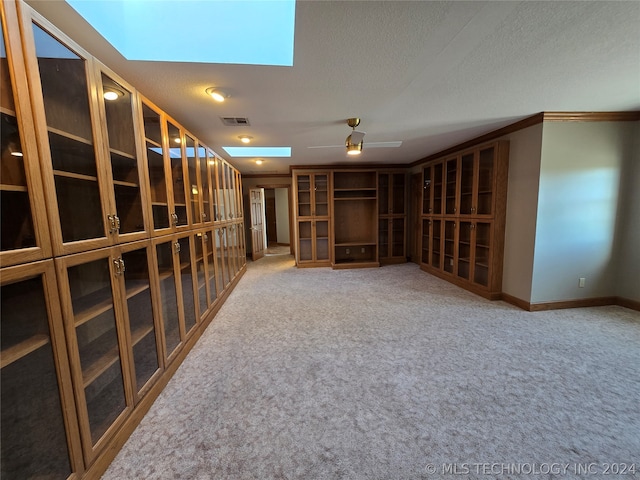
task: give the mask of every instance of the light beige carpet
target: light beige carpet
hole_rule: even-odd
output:
[[[210,326],[107,471],[104,479],[399,479],[452,478],[454,468],[466,478],[523,478],[530,468],[534,479],[603,478],[606,463],[640,463],[640,313],[617,306],[529,313],[502,302],[490,302],[425,273],[412,264],[360,270],[296,269],[290,256],[270,256],[253,263]],[[486,465],[507,465],[500,470],[487,470]],[[591,469],[579,474],[582,464]]]

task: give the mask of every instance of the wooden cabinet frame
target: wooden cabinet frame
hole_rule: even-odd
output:
[[[497,141],[475,147],[430,163],[423,167],[422,225],[420,265],[422,269],[447,279],[456,284],[490,299],[500,298],[501,291],[508,166],[508,141]],[[480,189],[481,159],[482,152],[490,166],[489,184]],[[438,210],[435,200],[438,195],[434,183],[434,176],[439,178],[442,171],[443,199],[442,210]],[[468,180],[463,181],[464,162],[471,162],[470,194]],[[480,225],[485,233],[486,245],[478,243],[476,230]],[[460,227],[472,229],[467,240],[461,241]],[[480,207],[480,197],[485,194],[492,197]],[[449,195],[449,210],[446,206],[448,184],[450,194],[455,191],[455,196]],[[482,263],[478,259],[481,251],[485,252]],[[468,275],[466,269],[466,255],[468,254]],[[447,171],[452,175],[447,179]],[[468,196],[463,202],[463,194]],[[438,224],[442,228],[437,231]]]
[[[292,186],[294,211],[294,236],[296,265],[300,267],[307,267],[330,266],[332,262],[333,240],[331,219],[332,215],[332,176],[330,170],[300,170],[293,172],[293,182]],[[326,213],[318,212],[317,183],[326,185]],[[319,237],[326,243],[327,255],[318,255],[318,241]],[[318,223],[326,224],[326,234],[323,226],[322,237],[318,236]],[[308,177],[308,190],[301,186],[303,177]],[[308,232],[302,237],[302,229],[305,224],[309,224]],[[305,193],[305,198],[301,200],[301,193]],[[305,204],[304,211],[299,207]],[[303,248],[303,242],[309,246]],[[306,197],[308,191],[308,200]]]

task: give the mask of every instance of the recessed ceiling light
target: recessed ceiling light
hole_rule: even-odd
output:
[[[255,160],[255,162],[257,165],[261,165],[263,164],[263,160],[259,159]]]
[[[249,144],[251,141],[253,137],[246,135],[242,135],[238,137],[242,143],[247,144]]]
[[[206,93],[212,97],[215,101],[220,102],[224,102],[226,98],[229,98],[230,96],[228,93],[218,88],[214,87],[210,87],[206,89]]]

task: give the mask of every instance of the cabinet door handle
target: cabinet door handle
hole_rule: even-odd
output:
[[[203,239],[206,243],[208,240],[208,235],[205,233],[203,236]]]
[[[121,267],[121,273],[125,273],[125,264],[122,258],[120,256],[119,261],[119,263]]]
[[[117,232],[117,230],[115,217],[116,216],[108,214],[107,216],[109,224],[109,233],[111,233],[112,234]]]
[[[178,222],[178,215],[176,213],[172,213],[171,215],[172,219],[172,224],[175,226],[177,226]]]
[[[113,262],[115,270],[115,274],[116,276],[120,276],[122,273],[122,267],[123,265],[120,258],[116,258],[118,259],[113,259]]]
[[[207,214],[203,212],[202,215],[202,220],[205,221],[206,221],[207,217]]]
[[[175,253],[180,253],[181,249],[181,246],[179,242],[177,241],[174,243]]]
[[[116,215],[114,215],[114,217],[116,230],[119,234],[120,226],[121,228],[121,223],[119,217]]]

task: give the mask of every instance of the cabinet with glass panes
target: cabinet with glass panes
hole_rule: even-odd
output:
[[[73,398],[73,391],[68,361],[53,260],[50,259],[2,269],[0,296],[2,315],[0,321],[1,335],[0,370],[0,403],[2,431],[0,477],[5,478],[68,478],[74,473],[83,473],[82,454]]]
[[[27,80],[19,34],[15,29],[9,31],[5,28],[4,18],[15,19],[15,4],[7,5],[7,18],[3,14],[2,33],[0,40],[0,133],[0,200],[2,228],[0,230],[0,266],[6,266],[51,257],[51,251],[47,216],[37,150],[34,139],[34,126],[27,88]]]
[[[330,185],[331,171],[318,171],[312,172],[302,171],[294,172],[293,180],[294,194],[296,237],[296,262],[299,267],[312,266],[329,266],[331,257],[330,246]]]
[[[0,253],[2,290],[2,478],[94,478],[107,464],[104,460],[140,420],[135,408],[146,409],[162,390],[161,377],[172,374],[246,268],[243,253],[240,174],[230,163],[221,167],[219,180],[215,153],[111,70],[98,61],[23,2],[1,2],[2,40],[0,51],[2,161],[0,183],[2,199],[2,240]],[[213,221],[218,205],[227,206],[219,222],[226,229],[219,253]],[[46,433],[42,428],[42,411],[46,411]]]
[[[469,149],[443,159],[435,161],[423,167],[423,186],[421,232],[421,268],[438,275],[488,298],[498,298],[501,288],[508,165],[508,142],[498,141]]]
[[[380,172],[378,174],[378,243],[379,259],[382,264],[406,262],[406,214],[405,210],[406,196],[405,188],[406,176],[404,172]]]

